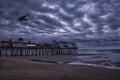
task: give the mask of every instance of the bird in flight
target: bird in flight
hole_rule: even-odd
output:
[[[27,21],[28,19],[26,18],[30,15],[26,15],[22,16],[16,19],[21,22],[23,21]]]

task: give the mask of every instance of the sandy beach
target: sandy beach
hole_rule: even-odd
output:
[[[16,59],[4,58],[0,58],[0,80],[120,80],[120,70],[114,69],[103,68],[97,67],[88,66],[80,65],[75,65],[61,64],[57,64],[45,62],[39,62],[23,60]]]

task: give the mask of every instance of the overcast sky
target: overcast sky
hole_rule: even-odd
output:
[[[27,40],[31,40],[39,42],[53,40],[62,40],[79,42],[79,40],[84,39],[105,39],[120,38],[120,0],[0,0],[0,40],[9,39],[9,38],[14,39],[21,37],[25,38]],[[19,17],[24,15],[31,15],[27,17],[30,20],[21,22],[15,20]]]

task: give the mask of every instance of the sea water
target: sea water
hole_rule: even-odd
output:
[[[69,64],[84,65],[94,66],[103,67],[109,68],[120,69],[120,50],[118,49],[100,49],[86,50],[82,49],[84,50],[80,49],[78,53],[81,55],[77,56],[77,60],[73,62],[69,63]]]

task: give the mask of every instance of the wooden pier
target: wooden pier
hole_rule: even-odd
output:
[[[46,56],[53,55],[70,55],[77,54],[77,48],[35,48],[21,47],[17,48],[19,47],[9,47],[5,48],[0,48],[0,56],[43,56],[48,55]]]

